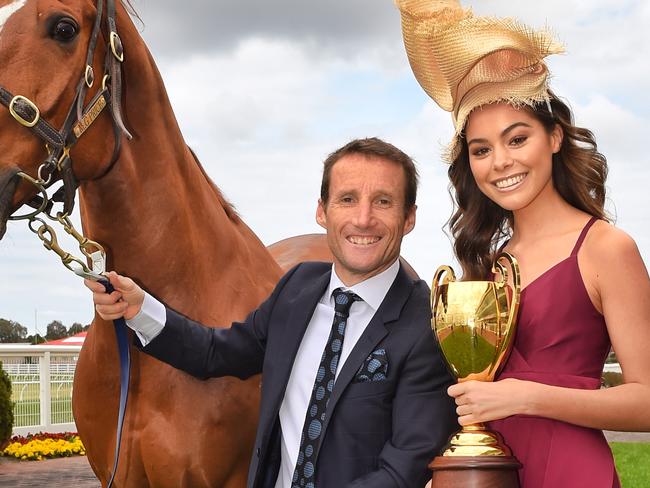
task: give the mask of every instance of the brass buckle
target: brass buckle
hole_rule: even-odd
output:
[[[92,87],[94,83],[94,71],[91,65],[86,65],[86,67],[84,75],[85,82],[88,88],[92,88]]]
[[[124,54],[123,47],[121,40],[119,36],[116,32],[112,31],[110,34],[110,44],[112,52],[115,57],[118,61],[123,62],[124,58]]]
[[[11,101],[9,105],[9,110],[11,115],[22,125],[29,128],[34,127],[38,122],[40,118],[40,112],[38,108],[32,101],[25,97],[20,95],[16,95]],[[33,109],[35,114],[32,121],[25,120],[21,115],[17,113],[14,107],[17,101],[21,101],[25,103],[31,108]]]

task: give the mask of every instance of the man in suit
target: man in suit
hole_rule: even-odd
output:
[[[340,488],[344,487],[401,488],[423,487],[428,477],[427,465],[457,426],[453,403],[445,391],[452,381],[445,367],[430,328],[429,288],[423,281],[410,278],[399,262],[401,240],[415,225],[417,174],[413,161],[399,149],[377,138],[354,140],[326,158],[316,220],[327,232],[328,243],[335,263],[302,263],[284,275],[268,299],[241,322],[224,329],[207,328],[182,316],[156,301],[129,279],[111,272],[108,276],[116,291],[107,296],[100,285],[89,281],[98,313],[107,320],[123,316],[142,342],[142,350],[199,378],[229,375],[245,378],[262,372],[260,417],[248,481],[249,488]]]

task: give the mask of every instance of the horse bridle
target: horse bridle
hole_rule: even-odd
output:
[[[35,178],[19,170],[16,175],[37,188],[38,194],[27,204],[35,210],[26,214],[9,216],[9,220],[27,220],[29,227],[41,240],[46,248],[58,254],[65,266],[80,276],[96,279],[98,273],[91,271],[83,261],[62,250],[58,244],[54,231],[39,215],[43,215],[62,224],[65,230],[76,239],[83,254],[98,265],[93,267],[99,272],[105,256],[102,246],[84,237],[74,229],[69,218],[73,210],[78,182],[73,172],[70,150],[105,109],[109,107],[112,118],[115,142],[109,169],[119,156],[122,132],[130,139],[131,135],[125,126],[122,115],[122,78],[121,65],[124,60],[124,52],[121,40],[117,32],[115,0],[97,0],[97,14],[87,49],[85,68],[77,87],[73,100],[61,129],[57,130],[43,118],[37,105],[25,96],[13,94],[0,85],[0,103],[5,106],[16,121],[44,141],[48,156],[39,167]],[[102,31],[104,4],[106,4],[106,22],[108,34],[107,53],[104,60],[104,72],[100,88],[84,108],[84,103],[88,90],[95,85],[95,77],[92,65],[99,36]],[[64,184],[51,198],[45,190],[53,183],[57,174]],[[53,202],[63,202],[63,211],[52,214]]]

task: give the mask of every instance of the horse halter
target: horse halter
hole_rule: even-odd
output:
[[[115,144],[110,166],[118,159],[122,132],[128,139],[132,138],[124,123],[122,115],[122,78],[121,65],[124,59],[124,52],[120,37],[117,32],[115,0],[97,0],[97,14],[89,41],[84,72],[78,84],[73,100],[61,129],[57,130],[43,118],[37,105],[24,95],[15,95],[0,85],[0,103],[5,106],[16,121],[44,141],[48,155],[39,167],[35,178],[23,172],[18,172],[17,176],[36,187],[38,194],[27,204],[36,210],[23,215],[10,216],[8,220],[27,220],[30,230],[40,238],[46,248],[55,252],[66,267],[81,276],[96,279],[98,274],[92,272],[84,262],[61,249],[57,242],[54,230],[38,215],[42,215],[63,225],[64,229],[77,240],[82,253],[95,264],[93,268],[100,272],[101,264],[106,258],[102,246],[84,237],[74,229],[69,218],[73,210],[78,181],[73,173],[70,150],[106,107],[110,109],[114,130]],[[108,34],[107,54],[104,60],[104,73],[100,88],[85,108],[84,103],[87,92],[96,83],[92,65],[96,46],[102,27],[104,4],[106,4],[106,23]],[[64,184],[51,198],[45,190],[52,184],[57,173]],[[63,211],[52,215],[53,202],[63,202]]]

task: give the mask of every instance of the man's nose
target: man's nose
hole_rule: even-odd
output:
[[[357,207],[356,220],[355,224],[359,227],[363,228],[371,225],[373,217],[373,208],[371,202],[362,202]]]

